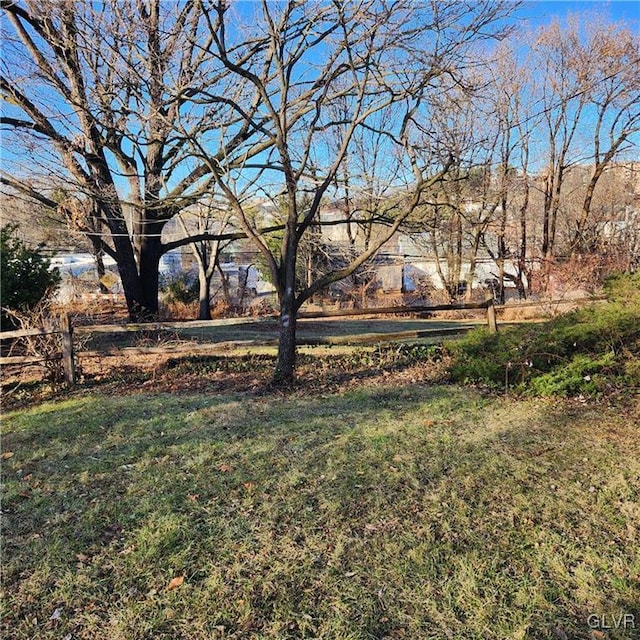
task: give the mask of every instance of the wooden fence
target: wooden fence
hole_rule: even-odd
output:
[[[52,360],[62,360],[65,383],[70,386],[76,383],[76,356],[90,357],[114,355],[129,352],[151,354],[188,353],[212,351],[212,344],[190,344],[184,349],[164,346],[112,349],[97,351],[81,351],[76,353],[74,347],[74,335],[125,333],[147,331],[165,331],[186,329],[209,328],[219,326],[239,326],[245,324],[255,324],[265,320],[272,320],[278,316],[259,318],[233,318],[202,321],[134,323],[112,325],[73,326],[69,314],[61,316],[58,327],[53,329],[38,328],[1,332],[0,341],[16,340],[21,338],[59,334],[61,338],[61,351],[53,355],[43,356],[24,355],[0,357],[0,365],[30,365]],[[412,315],[424,316],[439,311],[474,310],[485,310],[488,330],[492,332],[497,332],[496,310],[505,307],[496,307],[490,298],[482,302],[420,306],[375,308],[371,309],[346,309],[312,312],[299,312],[299,319],[314,319],[361,316]],[[324,344],[357,343],[362,344],[415,337],[441,336],[461,333],[469,329],[456,327],[382,334],[365,334],[355,342],[351,336],[331,339],[300,340],[299,344]],[[214,343],[219,348],[227,348],[231,346],[253,346],[271,344],[275,341],[259,342],[253,340]],[[525,303],[526,306],[584,302],[584,300],[550,301],[538,303]]]

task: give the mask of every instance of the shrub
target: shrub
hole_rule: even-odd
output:
[[[33,309],[53,292],[61,280],[60,275],[57,269],[51,269],[51,262],[42,252],[43,244],[39,245],[35,248],[31,248],[25,245],[17,236],[18,225],[8,223],[0,231],[0,298],[3,309],[0,322],[3,330],[15,328],[16,324],[13,318],[5,310],[24,313]]]
[[[474,331],[458,342],[446,345],[451,358],[449,374],[452,381],[481,383],[490,387],[507,386],[538,395],[572,395],[581,393],[592,394],[603,392],[608,385],[637,386],[639,377],[637,361],[640,355],[640,274],[615,276],[607,281],[608,304],[589,307],[562,315],[541,324],[502,329],[499,334],[489,334],[483,330]]]
[[[635,273],[631,274],[622,273],[613,275],[605,280],[605,291],[608,298],[615,302],[622,302],[630,305],[636,308],[640,307],[640,270]]]
[[[530,383],[529,390],[533,395],[546,396],[571,396],[580,394],[591,395],[603,392],[606,388],[607,382],[615,371],[616,365],[613,353],[608,353],[598,358],[593,358],[587,355],[576,355],[570,362],[556,367],[551,371],[533,378]]]

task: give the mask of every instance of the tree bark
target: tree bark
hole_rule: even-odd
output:
[[[279,340],[277,360],[273,380],[274,385],[279,386],[287,386],[293,383],[295,375],[297,312],[293,290],[290,295],[285,292],[280,305],[279,334]]]
[[[290,385],[294,382],[295,374],[296,350],[296,335],[298,304],[295,293],[296,287],[296,266],[298,254],[298,245],[297,232],[295,228],[295,218],[290,218],[288,231],[284,241],[284,251],[280,271],[279,286],[280,310],[278,355],[273,380],[274,385],[282,387]]]
[[[161,239],[154,234],[163,228],[156,223],[151,223],[152,232],[143,238],[140,246],[139,269],[140,296],[137,314],[137,321],[148,321],[157,320],[159,313],[158,299],[159,283],[159,264],[162,254],[162,246]]]
[[[210,299],[210,292],[211,276],[206,273],[202,266],[199,266],[199,311],[198,320],[211,320]]]
[[[229,284],[229,275],[225,274],[219,261],[219,255],[216,256],[215,268],[217,269],[221,279],[221,284],[225,301],[225,302],[229,308],[232,307],[232,299]],[[239,302],[241,307],[243,303],[242,298]]]

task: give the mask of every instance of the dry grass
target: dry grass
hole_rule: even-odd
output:
[[[536,400],[486,399],[466,389],[418,385],[360,386],[347,392],[282,395],[255,394],[89,394],[8,414],[4,426],[3,626],[6,638],[125,640],[150,639],[274,638],[541,639],[634,638],[631,626],[594,635],[592,614],[611,622],[624,612],[640,623],[640,494],[639,406]]]

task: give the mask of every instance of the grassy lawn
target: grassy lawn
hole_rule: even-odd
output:
[[[251,638],[405,638],[410,639],[627,638],[640,637],[640,411],[637,406],[483,397],[466,388],[418,385],[364,387],[312,395],[207,394],[191,395],[148,394],[118,395],[96,391],[6,414],[3,429],[3,637],[14,639],[101,640]],[[636,629],[591,630],[590,614],[610,624],[623,613],[635,616]]]
[[[137,345],[152,346],[168,341],[189,341],[210,343],[234,341],[278,341],[278,321],[274,319],[262,319],[255,322],[248,322],[235,325],[231,324],[211,327],[187,328],[173,331],[153,332],[149,336],[142,333],[118,334],[95,334],[89,339],[85,339],[86,344],[83,348],[92,349],[133,346]],[[358,319],[340,318],[319,320],[303,319],[298,321],[297,337],[301,341],[305,341],[332,338],[344,338],[353,337],[355,343],[364,334],[389,334],[401,332],[417,332],[449,330],[456,328],[469,329],[486,324],[484,319],[444,320],[431,319],[395,318]],[[440,338],[426,338],[418,340],[413,337],[412,342],[432,342]]]

